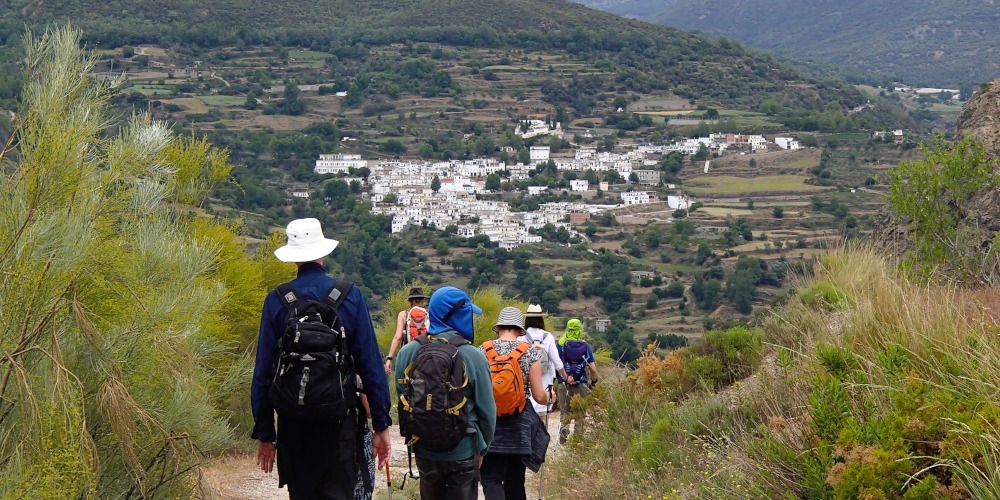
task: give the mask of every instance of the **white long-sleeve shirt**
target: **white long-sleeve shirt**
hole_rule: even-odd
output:
[[[518,339],[533,345],[537,342],[541,342],[542,346],[548,355],[548,370],[542,374],[543,381],[543,385],[547,387],[553,385],[557,371],[562,370],[564,366],[558,352],[555,336],[544,330],[536,328],[528,328],[525,333]]]

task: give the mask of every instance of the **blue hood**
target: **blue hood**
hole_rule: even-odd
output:
[[[455,287],[448,286],[441,288],[434,292],[430,300],[428,310],[430,318],[429,333],[433,334],[442,332],[451,329],[455,330],[470,342],[474,342],[473,314],[482,314],[482,310],[472,302],[467,293]]]

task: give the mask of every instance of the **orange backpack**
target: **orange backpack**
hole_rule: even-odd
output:
[[[427,310],[418,306],[415,306],[407,311],[406,324],[408,332],[408,339],[411,341],[417,337],[426,333],[427,333],[427,326],[428,314]]]
[[[526,402],[526,395],[525,384],[519,362],[520,357],[531,347],[529,343],[521,342],[510,354],[503,356],[499,355],[493,345],[493,341],[488,341],[483,344],[484,351],[489,361],[494,397],[498,417],[503,417],[517,415],[524,409]]]

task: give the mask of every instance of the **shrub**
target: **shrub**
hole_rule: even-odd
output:
[[[962,282],[993,283],[1000,270],[1000,242],[992,233],[980,231],[978,218],[969,216],[977,211],[974,194],[997,185],[997,179],[992,173],[997,160],[989,158],[984,145],[974,142],[967,134],[962,140],[952,145],[939,138],[934,142],[935,150],[921,149],[928,159],[920,161],[900,163],[899,168],[889,171],[890,187],[887,203],[897,223],[906,224],[913,229],[908,234],[914,244],[905,254],[903,266],[918,273],[925,279],[952,279]]]
[[[393,104],[386,102],[376,102],[367,105],[362,108],[362,115],[365,117],[371,117],[379,115],[382,115],[395,109]]]
[[[724,383],[730,383],[748,376],[756,370],[763,354],[763,336],[761,331],[756,329],[752,330],[742,326],[738,326],[725,330],[717,330],[706,334],[704,345],[708,354],[718,360],[725,368],[724,376],[720,381]]]
[[[818,282],[811,287],[798,290],[798,297],[806,306],[816,310],[823,309],[829,311],[834,311],[843,309],[853,303],[853,301],[849,294],[836,286],[828,282]]]
[[[684,296],[685,288],[684,283],[679,280],[674,280],[666,289],[666,295],[671,298],[680,298]]]

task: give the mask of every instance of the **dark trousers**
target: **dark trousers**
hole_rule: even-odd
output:
[[[418,458],[416,460],[420,475],[419,487],[422,500],[471,500],[476,498],[478,494],[475,481],[475,464],[473,458],[457,461],[448,461],[438,462],[425,460]]]
[[[353,462],[339,462],[332,467],[315,488],[307,490],[300,487],[298,488],[291,484],[287,485],[290,500],[353,500],[355,496],[355,470]]]
[[[486,500],[526,500],[525,481],[525,473],[526,467],[522,462],[522,455],[511,455],[487,453],[483,459],[481,470],[482,484]]]
[[[356,462],[357,448],[357,418],[352,416],[337,424],[323,424],[294,421],[278,418],[278,430],[277,461],[279,476],[279,486],[287,484],[290,500],[354,500],[358,469]]]

